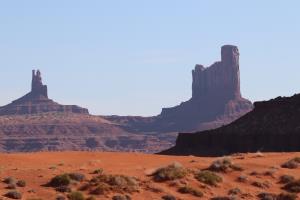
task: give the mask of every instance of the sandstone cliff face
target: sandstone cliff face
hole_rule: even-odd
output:
[[[165,151],[161,154],[186,155],[213,156],[219,156],[239,152],[254,152],[258,151],[273,152],[281,152],[300,151],[300,121],[300,94],[289,97],[278,97],[278,98],[263,102],[256,102],[254,110],[229,125],[213,130],[200,132],[191,134],[179,134],[175,147]]]
[[[240,90],[239,54],[238,47],[230,45],[226,45],[221,48],[221,60],[206,68],[201,65],[196,65],[192,73],[193,80],[192,85],[192,97],[189,101],[184,102],[177,106],[170,108],[164,108],[159,116],[144,118],[131,117],[135,119],[128,117],[110,116],[106,118],[122,125],[130,130],[155,132],[171,132],[184,131],[188,132],[192,131],[212,129],[225,125],[237,119],[253,109],[253,105],[249,100],[242,98]]]
[[[88,110],[75,105],[63,105],[59,104],[48,98],[47,86],[42,84],[42,79],[40,71],[35,72],[33,69],[32,74],[32,81],[31,90],[29,93],[22,97],[5,106],[0,107],[0,115],[11,115],[30,114],[34,114],[48,112],[68,112],[77,113],[88,114]]]

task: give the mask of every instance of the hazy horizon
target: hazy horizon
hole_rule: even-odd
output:
[[[30,91],[31,69],[41,69],[44,84],[48,85],[49,98],[63,104],[74,104],[88,108],[92,114],[103,115],[136,115],[149,116],[159,114],[162,108],[175,106],[191,97],[192,70],[196,64],[202,64],[207,67],[220,59],[220,49],[222,45],[229,44],[238,46],[240,51],[241,88],[242,96],[252,101],[266,100],[280,96],[289,96],[300,92],[299,84],[300,62],[298,58],[300,50],[299,1],[276,2],[268,0],[263,2],[256,0],[250,2],[232,1],[220,2],[215,0],[203,3],[195,0],[187,1],[152,1],[147,3],[135,0],[123,2],[119,1],[104,2],[100,1],[78,2],[69,0],[45,2],[30,0],[22,2],[10,1],[0,2],[0,18],[1,30],[0,34],[1,74],[0,91],[2,95],[0,106],[5,105]]]

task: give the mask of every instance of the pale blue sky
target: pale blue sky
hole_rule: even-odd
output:
[[[257,0],[248,1],[234,0],[211,0],[207,1],[197,0],[108,0],[86,0],[82,1],[68,0],[28,0],[24,1],[10,0],[0,0],[0,90],[1,94],[0,105],[6,104],[29,91],[31,78],[31,71],[34,67],[42,70],[44,83],[48,85],[50,97],[60,103],[81,105],[88,108],[94,114],[144,115],[145,116],[158,114],[162,108],[176,105],[191,97],[191,71],[196,63],[207,66],[220,59],[220,47],[225,44],[233,44],[240,47],[241,86],[243,96],[253,101],[269,99],[280,95],[287,96],[300,92],[300,11],[300,0],[291,1]]]

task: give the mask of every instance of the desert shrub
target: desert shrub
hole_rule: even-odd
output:
[[[264,193],[266,192],[258,194],[258,198],[261,200],[277,200],[277,195],[276,194],[268,193]]]
[[[209,167],[208,169],[212,171],[219,172],[226,172],[231,169],[231,170],[238,171],[242,171],[243,169],[243,168],[237,165],[233,164],[231,160],[227,158],[222,159],[218,160],[217,160],[212,163]]]
[[[161,199],[166,200],[176,200],[176,197],[172,195],[165,195],[161,197],[163,198]]]
[[[71,180],[77,181],[81,181],[80,182],[84,180],[85,179],[85,175],[80,173],[72,173],[68,174]]]
[[[99,183],[99,185],[94,189],[90,192],[91,194],[96,195],[102,195],[109,191],[111,190],[109,189],[111,189],[109,185],[105,183]]]
[[[118,192],[127,192],[132,193],[130,192],[135,192],[139,191],[139,183],[137,179],[136,178],[122,175],[107,175],[104,174],[100,175],[91,179],[90,182],[91,185],[99,186],[102,187],[97,190],[102,191],[104,191],[105,192],[109,190],[115,191]]]
[[[235,197],[234,197],[220,196],[218,197],[214,197],[210,199],[212,200],[235,200]]]
[[[17,181],[16,185],[19,187],[26,187],[26,181],[22,180],[18,180],[20,181]]]
[[[294,169],[298,167],[300,162],[300,157],[296,157],[282,164],[281,167],[284,168]]]
[[[244,183],[248,181],[248,180],[247,176],[243,175],[240,175],[237,179],[238,182],[240,182]]]
[[[16,184],[8,184],[6,188],[7,189],[16,189],[16,187],[17,189]]]
[[[22,195],[19,191],[13,190],[14,191],[10,191],[5,194],[6,197],[13,199],[22,199]]]
[[[199,181],[206,184],[213,186],[216,186],[218,183],[222,182],[222,178],[213,172],[205,170],[203,171],[201,171],[195,174],[195,178]]]
[[[295,180],[293,181],[288,183],[282,188],[285,190],[289,192],[296,193],[300,193],[300,180]]]
[[[279,182],[283,184],[285,184],[295,181],[295,178],[293,176],[287,175],[284,175],[280,176],[279,180],[280,178]]]
[[[52,187],[68,186],[70,184],[71,180],[68,174],[61,174],[63,175],[58,175],[51,179],[51,180],[48,185]]]
[[[267,171],[266,171],[262,174],[265,176],[275,177],[274,176],[274,174],[277,172],[274,170],[269,170]]]
[[[297,195],[292,193],[282,193],[278,195],[276,199],[277,200],[296,200],[297,199]]]
[[[124,195],[115,195],[117,196],[113,196],[112,199],[113,200],[131,200],[131,197],[127,195],[123,196]]]
[[[94,169],[93,174],[103,174],[104,170],[101,168],[95,170]]]
[[[75,191],[73,192],[72,192],[68,195],[68,199],[71,200],[84,200],[85,199],[83,194],[81,192]]]
[[[56,200],[63,200],[67,199],[63,196],[60,195],[56,197]]]
[[[3,182],[7,184],[16,184],[16,182],[17,182],[15,178],[11,177],[8,177],[4,179]]]
[[[57,186],[55,190],[59,192],[66,193],[71,192],[71,188],[67,186],[59,186],[58,188]]]
[[[251,185],[259,188],[265,189],[270,187],[270,184],[267,182],[262,182],[254,181],[254,183],[253,181]]]
[[[204,194],[200,191],[194,188],[187,186],[183,186],[185,187],[180,187],[178,190],[179,193],[186,194],[190,194],[197,197],[202,197],[203,195]]]
[[[240,189],[238,188],[234,188],[228,191],[229,196],[230,195],[237,195],[242,193]]]
[[[154,179],[154,180],[159,182],[173,180],[180,179],[186,176],[187,175],[187,171],[182,165],[178,163],[174,163],[166,167],[160,168],[153,173]]]

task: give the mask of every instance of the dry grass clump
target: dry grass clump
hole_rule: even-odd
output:
[[[236,198],[232,196],[228,197],[229,196],[220,196],[218,197],[214,197],[210,199],[213,200],[236,200]]]
[[[89,188],[91,194],[100,195],[102,195],[110,191],[119,192],[126,192],[131,193],[140,191],[139,190],[139,183],[137,179],[136,178],[122,175],[107,175],[103,174],[93,178],[90,180],[89,185],[86,185],[86,188]]]
[[[228,191],[228,195],[237,195],[242,193],[242,191],[238,188],[234,188]]]
[[[155,181],[160,182],[174,180],[184,178],[188,173],[188,172],[181,164],[177,163],[174,163],[170,165],[169,166],[157,169],[152,175],[153,175]]]
[[[18,180],[20,181],[17,181],[16,185],[19,187],[26,187],[26,181],[22,180]]]
[[[7,184],[16,184],[17,180],[15,178],[11,177],[8,177],[4,179],[3,182]]]
[[[68,174],[71,180],[78,181],[80,182],[84,180],[85,179],[85,175],[80,173],[70,173]]]
[[[215,173],[207,170],[203,170],[205,171],[199,171],[199,172],[195,174],[195,178],[199,181],[206,184],[213,186],[217,186],[218,183],[222,182],[222,178]]]
[[[5,194],[5,198],[6,197],[13,199],[22,199],[22,195],[19,191],[15,190],[13,190],[8,192]]]
[[[280,178],[279,183],[285,184],[295,181],[295,178],[293,176],[287,175],[284,175],[280,176],[279,180]]]
[[[81,192],[75,191],[73,193],[72,191],[69,195],[68,193],[68,199],[71,200],[85,200],[84,196]]]
[[[284,168],[293,169],[298,168],[298,167],[300,163],[300,157],[296,157],[282,164],[281,167]]]
[[[131,200],[131,197],[127,195],[123,196],[124,195],[115,195],[117,196],[113,196],[112,199],[113,200]]]
[[[270,193],[260,193],[258,196],[259,199],[262,200],[293,200],[297,199],[297,195],[296,194],[288,193],[282,193],[278,195]]]
[[[263,193],[258,194],[257,197],[261,200],[276,200],[277,199],[277,195],[276,194],[268,193],[263,192]]]
[[[270,187],[270,183],[268,182],[264,182],[254,181],[251,185],[259,188],[266,189]]]
[[[186,194],[190,194],[197,197],[202,197],[203,195],[204,194],[200,191],[192,187],[188,186],[182,186],[184,187],[180,187],[178,190],[179,193]]]
[[[69,175],[67,174],[61,174],[63,175],[58,175],[52,178],[48,184],[48,186],[52,187],[56,187],[67,186],[71,183],[71,179]]]
[[[278,195],[276,199],[277,200],[296,200],[297,199],[297,195],[293,193],[282,193]]]
[[[295,180],[287,183],[283,188],[285,190],[289,192],[296,193],[300,193],[300,179],[296,180]]]
[[[212,171],[219,172],[228,172],[229,170],[238,171],[243,171],[243,168],[237,165],[233,164],[231,160],[229,158],[225,158],[223,159],[217,160],[212,163],[209,167],[208,169]]]
[[[176,197],[172,195],[165,195],[161,197],[163,198],[161,199],[166,200],[176,200]]]

